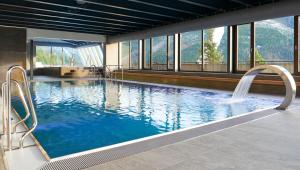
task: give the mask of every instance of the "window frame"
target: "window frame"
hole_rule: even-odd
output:
[[[139,49],[141,49],[142,54],[140,60],[142,60],[141,70],[162,71],[175,71],[175,64],[177,61],[177,68],[178,72],[185,72],[222,73],[243,74],[248,71],[242,71],[237,69],[238,63],[238,25],[250,24],[250,69],[256,66],[255,62],[256,60],[255,56],[256,42],[256,28],[255,23],[260,21],[255,21],[248,23],[242,23],[235,25],[223,26],[227,28],[227,72],[221,71],[204,71],[204,57],[202,57],[202,66],[201,71],[189,71],[181,70],[181,33],[178,33],[178,39],[179,40],[175,41],[175,34],[165,35],[161,35],[166,37],[167,48],[166,51],[166,61],[167,69],[153,70],[153,38],[156,37],[151,37],[142,40],[142,46],[139,42]],[[294,56],[294,72],[291,74],[295,75],[300,76],[300,67],[299,69],[300,61],[299,52],[300,36],[299,38],[300,30],[300,16],[294,16],[294,44],[293,48]],[[145,41],[149,38],[150,46],[150,67],[146,68],[145,65],[146,49],[146,45]],[[169,56],[170,50],[169,43],[173,43],[174,68],[169,68],[170,63],[169,62]],[[133,69],[131,65],[131,39],[129,42],[129,70],[138,70],[135,68]],[[202,34],[202,56],[204,52],[204,30],[201,30]],[[122,47],[122,42],[119,42],[119,59],[118,61],[120,65],[122,59],[121,57],[120,50]],[[170,42],[169,36],[174,36],[174,42]],[[273,73],[262,73],[269,75]],[[176,45],[179,48],[175,48]],[[287,16],[281,16],[284,17],[289,17]],[[177,58],[174,56],[177,55]]]

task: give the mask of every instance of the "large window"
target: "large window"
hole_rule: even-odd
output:
[[[233,46],[229,46],[228,42],[228,28],[227,26],[195,31],[180,33],[180,44],[175,44],[175,36],[167,36],[153,37],[144,40],[143,53],[143,68],[155,70],[173,70],[175,61],[175,46],[179,45],[180,51],[178,62],[180,62],[179,70],[184,71],[188,71],[227,72],[230,66],[227,61],[233,61],[235,65],[232,66],[234,71],[247,71],[253,66],[271,64],[283,66],[293,73],[299,73],[300,67],[300,59],[294,64],[294,16],[290,17],[285,17],[260,21],[249,24],[242,24],[236,26],[231,37]],[[121,55],[124,68],[138,69],[140,64],[139,51],[139,41],[131,41],[129,42],[123,42],[121,47],[122,51]],[[56,58],[52,57],[49,63],[62,64],[68,60],[61,58],[59,54],[55,54]],[[228,58],[229,50],[232,50],[235,58],[233,60]],[[294,68],[297,63],[299,68],[295,71]],[[299,34],[299,45],[300,43],[300,31],[297,30]],[[227,49],[231,47],[234,49]]]
[[[122,42],[121,45],[121,64],[124,69],[129,69],[129,56],[130,48],[129,50],[130,43],[128,42]]]
[[[130,69],[139,69],[139,42],[138,40],[134,40],[129,43],[131,43],[130,46]]]
[[[227,70],[227,53],[228,43],[227,38],[228,40],[227,33],[227,27],[218,27],[220,28],[216,28],[208,29],[203,31],[204,35],[204,40],[203,44],[204,48],[204,66],[203,70],[205,71],[222,72],[226,72]]]
[[[194,32],[190,32],[182,33],[181,36],[181,46],[180,44],[181,50],[181,67],[180,69],[184,71],[202,71],[202,31],[192,31]]]
[[[78,66],[79,63],[77,59],[79,57],[81,61],[81,66],[89,67],[94,65],[98,67],[103,65],[103,56],[102,51],[99,45],[95,46],[80,47],[76,49],[79,53],[79,56],[75,55],[74,55],[69,59],[71,63],[71,65]]]
[[[173,70],[174,68],[174,57],[175,59],[174,50],[174,36],[168,36],[168,68],[169,70]]]
[[[85,46],[76,48],[68,47],[45,46],[36,46],[36,50],[35,67],[39,68],[40,67],[58,67],[67,66],[84,67],[88,67],[92,65],[99,67],[103,65],[103,56],[102,51],[99,45],[96,45],[92,46]]]
[[[240,71],[247,71],[251,66],[250,61],[251,55],[250,51],[251,47],[250,41],[251,37],[251,25],[249,24],[243,24],[245,25],[241,25],[237,26],[237,37],[238,35],[237,44],[238,51],[237,58],[237,70]]]
[[[256,45],[255,52],[255,65],[262,65],[266,64],[271,65],[271,64],[280,65],[286,68],[291,72],[294,72],[294,67],[293,63],[294,59],[293,55],[294,27],[294,17],[284,17],[282,18],[272,19],[256,22],[255,21],[256,30],[255,41]]]
[[[167,70],[167,36],[162,36],[160,37],[154,37],[152,40],[152,69],[155,70]]]
[[[144,66],[144,69],[150,69],[150,65],[151,59],[150,60],[151,54],[151,52],[150,47],[151,49],[150,39],[145,39],[144,42],[144,64],[143,62]]]

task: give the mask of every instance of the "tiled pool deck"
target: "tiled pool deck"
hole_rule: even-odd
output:
[[[155,149],[116,160],[89,168],[87,170],[112,169],[134,169],[138,170],[145,169],[160,169],[165,170],[170,169],[192,169],[219,170],[232,169],[255,170],[259,169],[270,170],[300,170],[300,105],[298,101],[287,111],[281,111],[273,115],[256,120],[206,135]]]

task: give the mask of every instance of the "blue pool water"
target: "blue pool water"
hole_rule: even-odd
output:
[[[125,83],[106,81],[67,81],[45,82],[36,82],[31,84],[33,99],[37,114],[39,123],[34,135],[51,158],[57,157],[110,145],[184,128],[202,124],[208,122],[225,119],[232,116],[245,113],[259,109],[275,106],[279,104],[280,101],[261,98],[251,97],[242,102],[238,103],[229,104],[230,94],[205,90],[169,87],[150,85],[131,83]],[[17,112],[24,114],[21,103],[18,99],[14,99],[13,105]]]

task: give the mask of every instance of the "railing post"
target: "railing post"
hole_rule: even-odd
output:
[[[122,81],[123,79],[123,65],[122,67]]]
[[[7,91],[6,87],[6,83],[4,83],[6,82],[2,83],[2,102],[3,100],[2,105],[2,109],[3,113],[2,117],[3,127],[3,135],[5,135],[7,130],[7,117],[6,119],[7,115],[7,109],[6,111],[7,107],[6,109],[7,103],[6,96],[7,92],[5,91]]]
[[[8,150],[12,150],[12,144],[11,127],[11,92],[10,94],[11,90],[11,71],[13,67],[9,69],[6,75],[6,81],[7,85],[6,89],[6,93],[5,97],[6,96],[7,105],[6,109],[7,108],[6,112],[7,114],[7,142]]]

